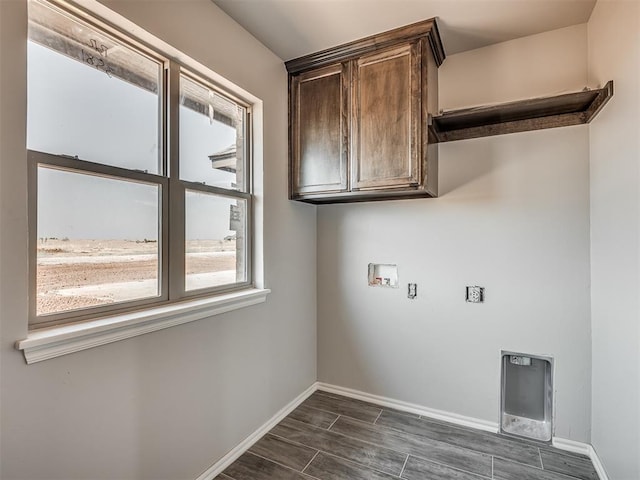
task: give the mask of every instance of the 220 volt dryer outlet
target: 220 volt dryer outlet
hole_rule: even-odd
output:
[[[480,303],[484,302],[484,288],[477,286],[466,286],[466,301],[470,303]]]

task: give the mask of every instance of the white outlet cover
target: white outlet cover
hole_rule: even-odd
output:
[[[466,302],[471,303],[480,303],[484,302],[484,288],[479,286],[466,286]]]

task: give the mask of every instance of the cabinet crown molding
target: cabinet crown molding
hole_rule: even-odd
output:
[[[438,67],[442,64],[446,56],[439,32],[436,17],[350,42],[284,62],[289,74],[297,74],[307,70],[314,69],[341,61],[347,61],[369,53],[420,38],[426,37]]]

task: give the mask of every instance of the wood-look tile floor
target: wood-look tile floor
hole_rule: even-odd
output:
[[[325,392],[316,392],[311,396],[216,478],[222,480],[310,480],[379,480],[394,479],[417,480],[476,480],[489,479],[514,480],[598,480],[598,476],[589,458],[532,442],[527,442],[410,414]]]

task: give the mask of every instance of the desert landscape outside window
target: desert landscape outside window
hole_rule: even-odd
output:
[[[195,296],[210,295],[247,286],[251,284],[250,253],[251,198],[248,162],[248,106],[214,87],[212,83],[155,52],[89,18],[68,10],[63,3],[29,0],[28,79],[28,126],[31,278],[30,325],[37,326],[83,320]]]

